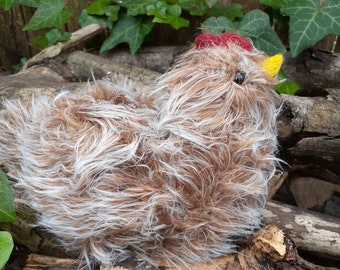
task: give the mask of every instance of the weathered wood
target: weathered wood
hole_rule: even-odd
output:
[[[28,256],[25,266],[22,270],[36,270],[40,269],[61,270],[69,270],[73,269],[75,270],[79,269],[79,261],[75,260],[76,259],[63,258],[48,256],[33,253]]]
[[[73,1],[75,0],[65,0],[65,9],[71,9],[73,13],[73,15],[68,22],[64,25],[65,31],[72,32],[73,32],[79,29],[79,23],[77,22],[80,15],[82,11],[88,7],[93,1],[91,0]]]
[[[301,87],[304,94],[311,94],[317,90],[321,91],[326,88],[338,88],[339,84],[340,64],[340,54],[338,53],[333,54],[313,49],[311,49],[304,52],[297,57],[293,57],[288,53],[285,54],[285,59],[282,68],[288,79],[299,83]]]
[[[298,156],[301,157],[306,156],[310,156],[317,157],[326,161],[331,162],[340,163],[340,138],[324,136],[318,137],[309,137],[303,138],[293,147],[288,149],[289,153],[294,156]],[[334,125],[338,125],[335,122]]]
[[[55,45],[53,45],[43,50],[34,56],[23,66],[22,70],[25,70],[26,68],[31,66],[44,60],[49,59],[55,57],[61,53],[62,51],[74,46],[94,36],[103,31],[106,27],[102,25],[96,24],[90,24],[72,33],[70,40],[69,40],[65,42],[60,42]]]
[[[147,91],[154,89],[155,82],[160,75],[160,73],[146,69],[125,64],[114,62],[96,55],[91,54],[80,51],[77,51],[70,54],[67,60],[67,63],[73,73],[78,77],[83,80],[93,79],[93,77],[98,78],[106,77],[109,79],[117,80],[118,79],[126,80],[130,80],[136,83],[138,87]]]
[[[143,68],[148,69],[162,73],[166,72],[171,66],[179,55],[188,49],[188,46],[147,46],[139,49],[137,53],[133,55],[126,49],[119,49],[108,52],[103,55],[105,58],[109,59],[115,63],[121,63]]]
[[[340,258],[340,219],[326,215],[319,214],[314,212],[308,211],[295,207],[278,203],[273,201],[269,201],[264,212],[266,218],[270,224],[275,224],[284,231],[287,236],[294,241],[298,248],[305,250],[312,251],[318,254],[328,255],[336,258]]]
[[[303,132],[325,134],[331,137],[335,137],[340,135],[340,98],[339,100],[340,89],[326,89],[329,94],[325,97],[310,97],[290,96],[282,94],[283,110],[281,118],[278,120],[283,122],[283,127],[279,126],[280,130],[281,138],[287,138],[293,134]],[[290,127],[289,131],[286,129],[287,123]]]
[[[13,75],[1,77],[0,84],[0,100],[6,99],[25,98],[30,98],[33,96],[45,95],[50,97],[54,97],[64,89],[68,89],[73,91],[77,91],[77,89],[86,87],[86,83],[71,83],[64,79],[60,74],[53,70],[49,67],[38,66],[34,66],[22,72]]]

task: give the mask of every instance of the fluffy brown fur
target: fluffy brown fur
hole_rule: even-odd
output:
[[[259,64],[268,56],[254,49],[251,53],[232,44],[227,48],[217,47],[198,50],[192,49],[181,57],[174,68],[161,77],[154,95],[147,96],[128,85],[99,82],[81,95],[66,92],[62,93],[53,100],[41,97],[28,102],[17,100],[3,102],[5,109],[0,114],[0,163],[6,167],[10,176],[24,192],[34,208],[41,213],[39,224],[58,236],[65,248],[79,252],[89,262],[92,257],[104,265],[112,265],[136,254],[151,263],[159,259],[175,265],[182,263],[188,266],[197,261],[234,252],[234,237],[251,234],[259,225],[262,210],[266,202],[267,182],[274,173],[276,160],[274,156],[276,145],[274,93],[271,88],[275,80],[266,76]],[[232,81],[237,71],[246,73],[246,79],[240,86]]]

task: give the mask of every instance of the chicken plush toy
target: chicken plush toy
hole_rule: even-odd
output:
[[[196,40],[196,46],[180,57],[175,66],[160,78],[152,96],[123,83],[98,82],[81,94],[63,92],[51,101],[45,97],[33,98],[29,101],[19,100],[4,101],[0,117],[0,163],[10,177],[15,180],[17,189],[22,190],[32,207],[41,213],[38,224],[54,234],[65,249],[79,253],[89,265],[93,261],[110,266],[134,256],[155,265],[160,260],[170,265],[185,265],[189,267],[195,262],[235,252],[237,238],[251,234],[259,226],[262,210],[266,201],[268,182],[275,172],[277,147],[275,121],[277,113],[275,105],[274,79],[282,60],[282,56],[269,57],[254,48],[247,39],[231,32],[217,36],[202,33]]]

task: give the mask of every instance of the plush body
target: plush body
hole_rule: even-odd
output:
[[[41,213],[38,224],[56,235],[67,249],[79,252],[88,260],[93,258],[105,265],[111,265],[135,255],[155,265],[159,258],[169,264],[184,264],[188,266],[197,261],[231,253],[235,248],[235,239],[239,236],[249,235],[259,226],[262,210],[266,201],[268,181],[274,173],[276,164],[275,95],[271,88],[275,81],[266,75],[260,64],[267,56],[256,50],[249,51],[231,43],[228,48],[217,46],[190,50],[182,56],[173,68],[159,79],[155,93],[146,95],[128,85],[98,82],[80,94],[63,92],[53,100],[41,97],[27,101],[14,100],[4,102],[4,109],[0,116],[0,163],[23,191],[33,208]],[[245,80],[240,85],[233,81],[238,70],[245,74]]]

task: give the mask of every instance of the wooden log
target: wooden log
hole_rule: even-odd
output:
[[[136,83],[138,87],[146,91],[150,91],[154,90],[155,82],[161,74],[157,72],[142,68],[120,63],[118,62],[114,62],[96,55],[80,51],[75,51],[68,56],[67,63],[73,74],[74,74],[79,78],[83,80],[87,80],[95,78],[101,78],[105,77],[110,80],[130,80]]]
[[[90,24],[72,33],[70,40],[64,42],[60,42],[45,49],[40,52],[34,56],[23,66],[22,70],[26,70],[25,69],[47,59],[53,58],[59,55],[62,51],[74,46],[94,36],[103,31],[106,27],[102,25],[96,24]]]
[[[26,263],[23,269],[24,270],[50,269],[57,270],[69,270],[73,269],[75,270],[79,269],[80,264],[78,260],[67,258],[62,258],[54,256],[48,256],[39,254],[35,254],[33,253],[28,256]]]
[[[43,95],[52,98],[59,94],[62,90],[63,91],[67,90],[75,92],[82,91],[88,87],[86,82],[81,83],[79,82],[75,83],[67,81],[59,74],[55,71],[49,67],[39,66],[34,66],[22,72],[13,75],[1,77],[0,84],[0,101],[1,103],[5,99],[15,99],[19,98],[24,99],[29,99],[35,96],[35,97]],[[0,102],[0,109],[3,107]]]
[[[188,46],[147,46],[139,49],[137,53],[133,55],[126,49],[119,49],[108,52],[103,55],[106,58],[116,63],[126,64],[155,71],[162,73],[166,72],[172,65],[177,57],[188,49]]]
[[[313,92],[317,92],[322,93],[324,88],[338,88],[339,84],[340,64],[340,53],[335,53],[333,54],[318,50],[310,49],[302,53],[297,57],[293,57],[288,53],[286,53],[282,69],[286,75],[288,79],[297,82],[302,87],[302,92],[306,95],[313,94]]]
[[[328,255],[335,258],[340,258],[340,219],[326,215],[319,214],[315,212],[308,211],[295,207],[278,203],[273,201],[269,201],[264,212],[266,218],[270,224],[274,224],[283,230],[288,237],[294,241],[298,248],[314,252],[318,254]]]
[[[339,164],[340,160],[340,138],[334,137],[322,136],[317,137],[309,137],[303,138],[293,147],[288,149],[289,153],[294,156],[303,157],[308,156],[317,157],[325,161],[337,163]],[[334,125],[338,125],[335,122]]]
[[[282,127],[279,123],[279,131],[283,139],[289,138],[293,134],[305,132],[306,133],[314,133],[325,134],[331,137],[335,137],[340,135],[340,113],[339,115],[340,107],[340,89],[326,89],[329,94],[324,97],[308,97],[281,95],[283,104],[283,110],[279,121],[282,121]],[[287,125],[291,126],[287,131],[286,128]]]

